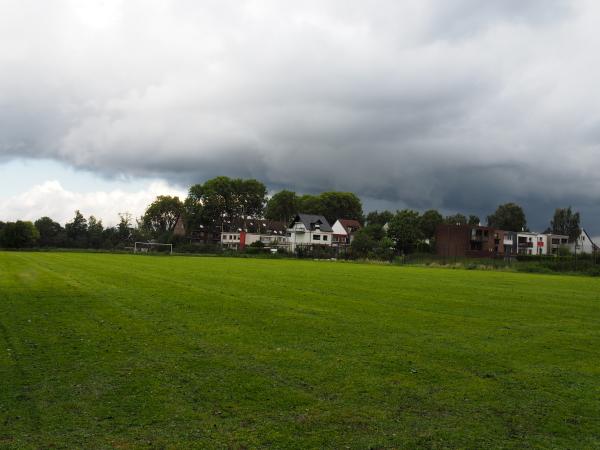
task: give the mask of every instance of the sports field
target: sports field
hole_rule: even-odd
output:
[[[0,253],[0,448],[409,448],[600,448],[600,279],[496,272],[416,268],[309,261],[145,256],[73,253]]]

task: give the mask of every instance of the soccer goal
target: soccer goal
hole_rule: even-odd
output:
[[[134,245],[134,250],[133,248],[134,253],[147,253],[156,252],[167,253],[167,252],[171,255],[173,252],[173,245],[171,244],[156,243],[150,242],[135,242]]]

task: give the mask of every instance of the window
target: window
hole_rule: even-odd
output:
[[[313,240],[320,240],[321,236],[322,235],[313,235]]]
[[[323,235],[323,241],[327,241],[328,240],[328,236],[327,235]]]

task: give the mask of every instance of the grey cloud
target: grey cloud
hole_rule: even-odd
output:
[[[597,77],[600,65],[589,49],[600,43],[596,25],[600,8],[587,1],[406,1],[208,2],[113,2],[57,2],[42,21],[30,2],[4,2],[0,12],[12,25],[0,29],[0,54],[12,55],[0,61],[0,157],[50,157],[107,175],[160,176],[182,185],[220,174],[258,177],[274,188],[287,187],[307,192],[335,189],[352,190],[365,198],[368,204],[472,212],[484,217],[500,202],[516,200],[525,205],[536,227],[544,227],[554,207],[571,204],[585,212],[584,220],[593,233],[600,233],[600,198]]]

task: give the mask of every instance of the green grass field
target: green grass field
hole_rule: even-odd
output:
[[[0,448],[437,448],[600,448],[600,280],[591,278],[305,261],[61,253],[0,253]]]

